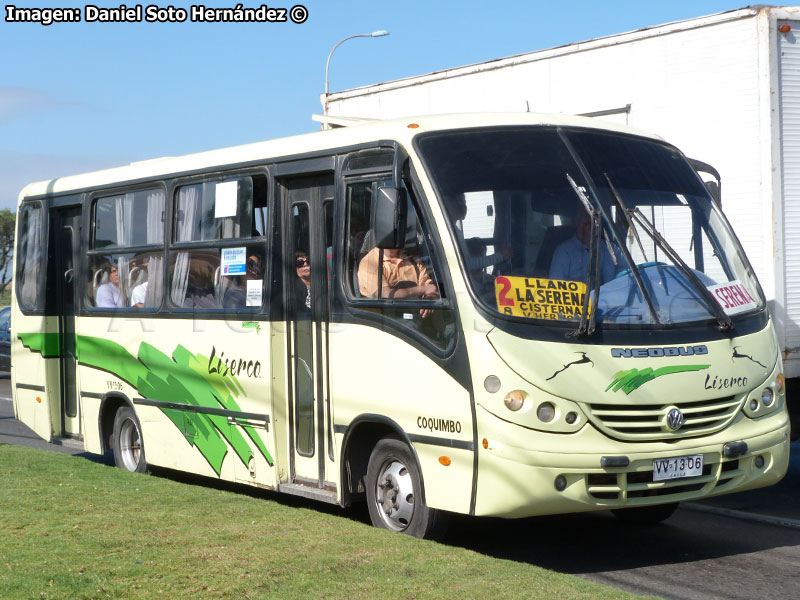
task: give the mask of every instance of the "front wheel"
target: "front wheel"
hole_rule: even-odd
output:
[[[671,516],[677,508],[679,503],[672,503],[652,506],[636,507],[622,509],[612,510],[612,513],[622,522],[634,525],[655,525],[665,520]]]
[[[133,410],[127,406],[119,409],[115,416],[113,432],[113,447],[115,463],[117,467],[133,472],[142,473],[146,472],[147,464],[145,458],[143,442],[140,425]]]
[[[443,516],[440,511],[428,507],[423,500],[422,484],[417,463],[409,447],[398,439],[387,438],[379,441],[371,453],[366,476],[366,491],[368,508],[372,524],[376,527],[406,533],[415,537],[424,538],[435,537],[443,532]]]

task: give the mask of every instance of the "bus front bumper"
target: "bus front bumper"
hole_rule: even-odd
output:
[[[755,422],[742,415],[728,427],[712,435],[672,442],[624,443],[606,437],[589,424],[576,434],[553,434],[531,430],[499,419],[479,406],[477,412],[480,436],[478,478],[475,514],[510,518],[622,508],[692,500],[771,485],[778,482],[787,471],[789,459],[789,423],[785,410]],[[657,482],[652,481],[654,459],[703,455],[703,475]],[[745,453],[735,456],[724,456],[725,445],[741,448],[740,441],[747,444]],[[629,463],[623,467],[601,467],[603,456]],[[591,448],[592,452],[582,452],[581,448]]]

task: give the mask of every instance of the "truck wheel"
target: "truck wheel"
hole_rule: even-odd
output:
[[[372,524],[376,527],[405,533],[420,538],[430,538],[439,535],[443,530],[443,514],[439,511],[428,507],[424,504],[422,485],[418,466],[412,452],[405,443],[393,438],[386,438],[379,441],[371,453],[366,475],[366,491],[368,508]]]
[[[133,472],[144,473],[147,467],[140,425],[133,410],[128,407],[122,407],[116,412],[113,431],[113,447],[115,463],[117,467]]]
[[[612,510],[612,512],[621,522],[637,525],[654,525],[663,521],[670,517],[677,508],[679,503],[672,503],[652,506],[636,507]]]

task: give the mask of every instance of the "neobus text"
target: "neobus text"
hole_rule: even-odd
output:
[[[691,346],[640,348],[612,348],[611,353],[613,358],[627,358],[670,357],[700,355],[708,354],[708,348],[704,345]]]

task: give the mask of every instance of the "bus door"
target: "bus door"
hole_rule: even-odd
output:
[[[331,494],[335,491],[336,472],[333,468],[334,457],[328,374],[329,274],[332,237],[334,178],[332,173],[281,180],[287,233],[284,239],[284,284],[286,308],[287,357],[286,368],[289,395],[287,439],[290,445],[290,477],[293,484]]]
[[[51,240],[50,246],[53,250],[50,256],[52,262],[51,279],[54,283],[53,291],[59,331],[60,410],[62,437],[81,437],[80,411],[78,387],[76,383],[77,371],[75,322],[76,295],[78,272],[78,253],[80,242],[81,213],[79,206],[62,209],[52,209],[50,217],[51,227]]]

